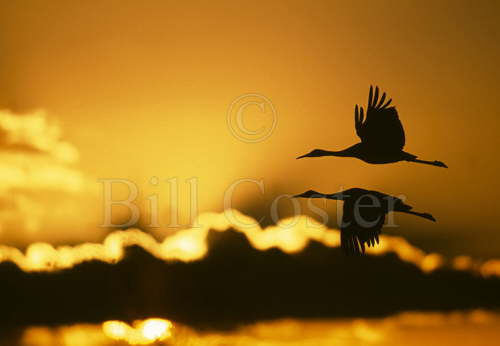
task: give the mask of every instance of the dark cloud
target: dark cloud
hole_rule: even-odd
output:
[[[449,310],[479,308],[495,308],[500,306],[498,294],[500,281],[498,277],[484,278],[471,272],[441,269],[426,274],[412,263],[404,262],[391,252],[382,256],[344,257],[338,248],[330,248],[313,241],[301,252],[291,255],[274,248],[264,251],[259,251],[250,246],[247,239],[238,231],[210,232],[208,254],[203,259],[185,263],[176,260],[167,262],[157,259],[139,247],[128,248],[124,259],[115,265],[94,261],[83,263],[71,269],[50,273],[24,273],[12,263],[0,263],[0,274],[6,284],[0,286],[0,299],[4,312],[1,316],[1,325],[14,325],[91,322],[113,319],[131,320],[153,316],[163,317],[197,326],[231,326],[242,322],[287,317],[315,317],[382,316],[404,310]]]

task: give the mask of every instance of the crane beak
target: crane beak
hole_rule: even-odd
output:
[[[438,221],[432,216],[432,215],[428,213],[424,213],[423,216],[425,218],[426,218],[431,221],[436,222]]]
[[[308,190],[308,191],[292,196],[295,198],[323,198],[325,195],[316,191],[312,190]]]
[[[306,157],[313,157],[322,156],[318,154],[320,154],[320,150],[318,149],[316,149],[311,151],[306,154],[300,156],[295,159],[298,159]]]

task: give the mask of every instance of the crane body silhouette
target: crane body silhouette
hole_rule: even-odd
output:
[[[310,190],[295,196],[297,198],[323,198],[344,201],[342,221],[340,226],[341,232],[341,248],[348,255],[365,253],[365,244],[369,247],[379,243],[379,236],[387,213],[392,211],[405,213],[415,215],[432,221],[436,221],[434,217],[428,213],[422,213],[413,211],[411,206],[407,205],[399,198],[376,191],[372,191],[359,188],[353,188],[338,193],[330,194],[325,194]]]
[[[370,87],[366,119],[363,107],[355,106],[355,128],[357,134],[362,141],[346,149],[338,151],[333,151],[318,149],[313,150],[307,154],[297,157],[297,159],[308,157],[337,156],[340,157],[354,157],[371,164],[381,164],[392,163],[402,161],[407,161],[447,168],[447,165],[440,161],[428,161],[418,159],[416,155],[403,151],[405,143],[405,135],[403,127],[395,107],[389,107],[391,99],[384,103],[386,96],[384,92],[379,101],[379,89],[377,86],[374,93],[372,85]]]

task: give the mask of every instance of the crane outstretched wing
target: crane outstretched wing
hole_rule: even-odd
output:
[[[365,116],[363,107],[358,108],[357,104],[355,108],[355,126],[357,134],[363,143],[377,151],[385,151],[400,150],[404,147],[405,139],[404,130],[395,107],[388,107],[392,100],[390,99],[384,103],[386,96],[384,92],[379,101],[379,88],[375,87],[375,91],[373,94],[373,87],[370,86],[367,111]]]
[[[385,211],[380,208],[371,207],[367,208],[360,207],[361,202],[356,205],[352,202],[345,201],[344,203],[341,230],[341,247],[344,252],[349,255],[355,255],[365,253],[366,244],[369,247],[379,243],[379,235],[381,232],[382,227],[385,222]],[[356,207],[358,211],[354,211]]]

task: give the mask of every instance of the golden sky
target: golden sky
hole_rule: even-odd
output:
[[[146,1],[4,1],[0,6],[0,109],[6,110],[0,119],[9,124],[9,115],[31,118],[36,110],[44,109],[48,123],[27,126],[39,129],[36,136],[51,138],[48,144],[34,146],[51,157],[50,176],[56,171],[81,188],[69,192],[57,183],[35,187],[25,180],[1,185],[0,241],[35,241],[76,237],[93,239],[98,232],[90,233],[100,222],[101,185],[96,179],[111,178],[131,179],[138,184],[143,195],[155,193],[168,200],[168,178],[179,177],[183,204],[189,193],[185,179],[198,178],[199,211],[222,211],[224,190],[240,178],[263,179],[267,193],[264,197],[255,184],[242,185],[236,198],[239,209],[244,209],[246,199],[267,204],[273,192],[296,193],[312,188],[329,193],[355,186],[408,197],[407,202],[419,210],[432,212],[439,222],[431,225],[403,216],[399,219],[405,227],[387,232],[398,233],[432,251],[492,256],[500,250],[497,224],[499,184],[497,178],[498,125],[500,62],[500,3],[490,1]],[[406,150],[424,159],[445,161],[448,170],[408,163],[374,166],[352,159],[332,158],[295,161],[295,157],[314,148],[341,149],[357,142],[352,114],[356,103],[365,105],[370,84],[378,85],[392,97],[407,132]],[[267,96],[276,110],[276,129],[266,140],[254,144],[235,139],[227,125],[227,112],[232,102],[248,92]],[[38,170],[40,166],[31,156],[20,160],[18,148],[11,148],[5,139],[1,148],[4,165]],[[16,226],[18,218],[38,220],[39,225]],[[154,175],[162,181],[157,187],[148,183]],[[69,209],[57,217],[53,214],[63,206]],[[14,131],[0,121],[2,131]],[[55,136],[49,127],[53,121],[57,128]],[[10,208],[17,213],[15,219],[7,214]],[[24,150],[21,157],[34,153]]]

